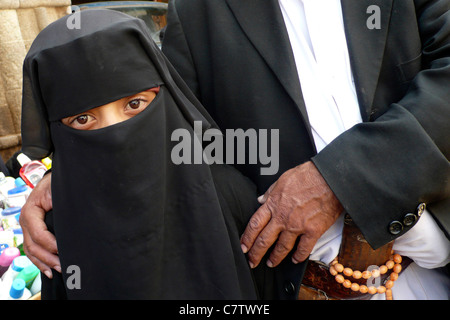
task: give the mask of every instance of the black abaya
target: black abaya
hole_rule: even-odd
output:
[[[81,11],[81,29],[68,29],[66,16],[50,25],[39,34],[26,57],[24,66],[23,114],[22,131],[24,152],[35,158],[44,157],[53,151],[52,187],[53,213],[48,215],[46,221],[56,235],[63,276],[43,283],[43,298],[96,299],[254,299],[258,297],[254,276],[240,247],[239,237],[256,207],[256,191],[252,183],[233,168],[224,165],[188,164],[175,165],[171,159],[171,151],[175,143],[171,141],[171,133],[178,129],[187,130],[193,138],[193,121],[201,121],[204,128],[216,127],[214,123],[152,41],[143,21],[114,11],[102,10]],[[98,130],[82,131],[65,126],[60,120],[150,88],[161,87],[156,97],[146,109],[131,119]],[[73,280],[70,266],[76,266],[80,272],[80,288],[67,284]],[[271,285],[271,273],[261,267],[263,281],[259,293],[266,284]]]

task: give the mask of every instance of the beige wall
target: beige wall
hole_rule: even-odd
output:
[[[22,65],[26,54],[32,42],[38,33],[51,22],[67,14],[71,3],[71,0],[0,0],[0,154],[5,161],[16,151],[20,148],[21,139],[20,134],[21,102],[22,80]]]

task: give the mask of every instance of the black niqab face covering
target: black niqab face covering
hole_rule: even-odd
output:
[[[212,167],[206,165],[174,165],[171,160],[171,133],[178,128],[186,129],[192,134],[194,121],[201,121],[206,129],[214,123],[152,41],[142,21],[114,11],[102,10],[81,11],[81,29],[67,29],[67,17],[54,22],[39,34],[25,59],[22,128],[24,152],[34,157],[42,157],[53,151],[52,191],[53,213],[47,217],[49,228],[53,228],[57,240],[62,270],[61,282],[44,280],[43,298],[66,297],[72,299],[255,299],[256,291],[247,261],[240,248],[239,233],[254,209],[255,189],[233,170],[228,173],[229,183],[239,185],[241,196],[253,199],[238,205],[223,202],[224,197],[212,175]],[[77,130],[64,125],[60,120],[156,86],[162,88],[147,108],[131,119],[100,129],[89,131]],[[80,270],[78,278],[67,270]],[[242,212],[228,209],[241,206]]]

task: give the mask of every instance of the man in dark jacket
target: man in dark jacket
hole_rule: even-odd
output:
[[[342,1],[342,18],[361,121],[338,136],[319,152],[314,140],[314,124],[301,78],[304,68],[298,72],[299,62],[288,24],[301,25],[302,21],[289,21],[288,14],[279,9],[282,1],[272,0],[187,0],[172,0],[170,4],[167,29],[164,35],[163,51],[222,129],[279,129],[279,172],[271,176],[260,175],[261,164],[243,164],[235,166],[256,183],[265,202],[252,218],[241,241],[244,252],[248,252],[250,265],[256,266],[274,243],[267,263],[275,267],[292,250],[292,262],[297,263],[306,260],[317,240],[336,220],[345,209],[373,248],[377,248],[404,234],[414,226],[426,206],[448,237],[450,204],[449,126],[450,96],[450,2],[446,0],[410,0],[406,1],[384,0]],[[328,27],[325,11],[332,9],[324,3],[323,16],[312,16],[304,0],[306,19],[321,19],[324,30]],[[286,289],[298,283],[293,274],[286,278]]]

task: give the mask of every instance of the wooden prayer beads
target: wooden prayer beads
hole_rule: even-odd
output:
[[[337,257],[331,262],[329,271],[335,278],[336,282],[342,284],[345,288],[349,288],[353,291],[358,291],[364,294],[367,293],[372,294],[385,293],[386,300],[392,300],[393,298],[391,289],[398,278],[398,275],[402,269],[401,263],[403,258],[398,254],[393,254],[390,260],[383,265],[370,271],[366,270],[362,272],[358,270],[352,270],[351,268],[345,267],[339,263]],[[376,278],[385,273],[392,268],[392,272],[385,284],[377,287],[373,286],[360,285],[345,278],[344,276],[348,277],[352,277],[355,279],[362,279]]]

